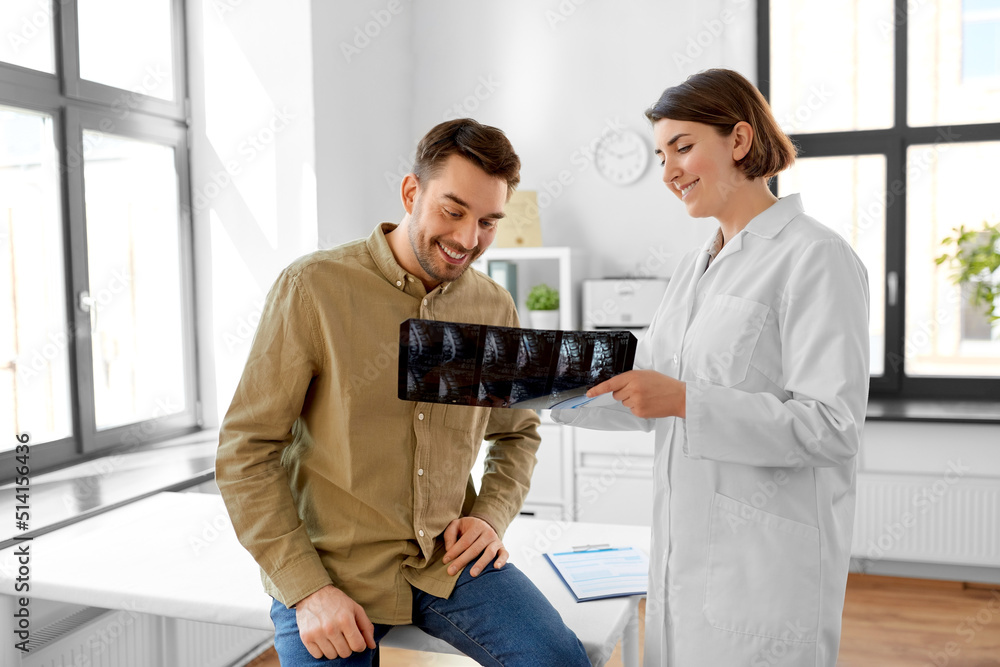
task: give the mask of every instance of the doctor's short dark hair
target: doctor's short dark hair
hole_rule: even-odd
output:
[[[764,178],[769,179],[789,167],[794,161],[797,152],[794,143],[780,128],[765,98],[747,79],[735,71],[724,69],[709,69],[690,76],[683,83],[666,89],[655,104],[644,112],[652,124],[664,118],[673,120],[696,122],[713,126],[721,136],[728,136],[738,122],[745,121],[753,128],[753,138],[750,150],[746,156],[737,162],[748,179]]]
[[[482,124],[470,118],[463,118],[443,122],[432,128],[419,142],[412,171],[419,180],[431,179],[438,174],[449,156],[457,154],[469,160],[489,175],[504,180],[507,185],[507,195],[508,201],[519,182],[520,160],[506,136],[500,129]]]

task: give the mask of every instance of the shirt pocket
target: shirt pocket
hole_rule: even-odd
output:
[[[482,440],[485,430],[486,422],[491,408],[460,405],[447,405],[445,409],[444,423],[447,428],[471,434],[478,434],[478,439]]]
[[[769,513],[717,493],[712,504],[704,614],[709,624],[720,630],[776,639],[790,643],[811,643],[817,640],[820,594],[820,545],[818,528]]]
[[[688,362],[697,377],[723,386],[732,387],[741,383],[746,379],[749,366],[770,309],[766,304],[730,295],[715,295],[706,305],[699,317],[699,328],[692,332],[692,346],[688,354]]]

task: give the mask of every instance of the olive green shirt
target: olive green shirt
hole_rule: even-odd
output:
[[[289,607],[331,582],[356,601],[374,623],[401,624],[411,622],[412,586],[439,597],[449,597],[457,579],[443,565],[443,532],[452,520],[469,515],[485,519],[501,536],[523,504],[536,458],[538,417],[533,411],[444,405],[399,400],[397,386],[400,324],[409,317],[518,327],[516,309],[508,292],[475,269],[466,270],[461,277],[427,292],[421,281],[398,265],[384,235],[395,226],[384,222],[366,239],[305,256],[283,271],[269,293],[240,383],[222,426],[216,466],[217,481],[239,539],[261,567],[265,591]],[[491,442],[478,498],[469,475],[484,439]]]

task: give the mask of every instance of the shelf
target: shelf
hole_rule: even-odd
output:
[[[486,259],[518,261],[516,260],[550,259],[561,259],[565,261],[570,261],[573,249],[566,247],[524,247],[504,248],[490,247],[482,258]]]
[[[474,267],[483,273],[487,273],[487,262],[493,260],[515,262],[518,266],[517,294],[512,295],[517,306],[522,327],[530,327],[526,305],[527,293],[533,285],[540,281],[537,268],[533,269],[540,262],[555,262],[560,298],[560,316],[559,329],[564,330],[575,330],[581,328],[577,314],[579,310],[579,281],[578,276],[580,251],[569,247],[542,247],[490,248],[475,262]],[[547,275],[551,275],[550,269]]]

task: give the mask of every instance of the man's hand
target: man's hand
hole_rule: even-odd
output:
[[[587,397],[594,397],[611,391],[614,398],[630,408],[633,415],[642,418],[658,418],[674,416],[684,418],[686,414],[686,384],[676,379],[652,370],[631,370],[616,376],[590,389],[587,393]]]
[[[496,569],[501,568],[510,556],[494,529],[485,521],[476,517],[463,517],[450,522],[444,533],[446,552],[442,562],[451,564],[448,569],[448,575],[455,575],[467,564],[478,556],[482,555],[470,571],[471,576],[476,576],[496,558]]]
[[[375,649],[374,627],[362,607],[333,585],[327,585],[295,604],[297,623],[301,640],[313,658],[347,658],[354,652],[363,652],[366,648]]]

